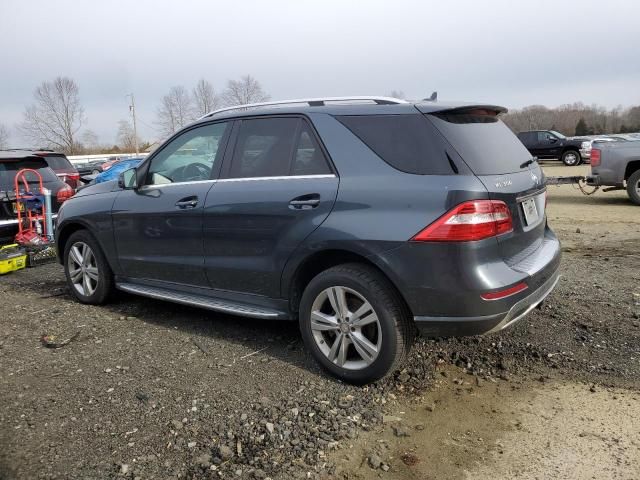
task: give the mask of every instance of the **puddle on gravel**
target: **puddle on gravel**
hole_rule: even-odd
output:
[[[337,464],[336,478],[355,480],[382,478],[391,480],[468,479],[582,479],[587,478],[640,479],[640,392],[596,387],[592,392],[589,385],[551,380],[545,383],[531,381],[522,383],[500,381],[496,383],[483,381],[478,385],[475,379],[448,367],[446,377],[440,377],[434,390],[414,402],[399,404],[391,411],[386,423],[376,431],[363,433],[355,442],[331,454],[330,459]],[[383,462],[375,471],[368,463],[373,453],[379,457],[373,463]]]

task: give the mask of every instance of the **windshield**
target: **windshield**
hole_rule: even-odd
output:
[[[554,135],[560,139],[565,139],[566,137],[562,134],[556,131],[550,130],[550,133]]]

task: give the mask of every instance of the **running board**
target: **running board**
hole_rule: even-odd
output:
[[[277,310],[235,303],[227,300],[215,299],[203,296],[177,292],[160,288],[128,283],[117,283],[116,287],[121,290],[146,297],[178,303],[246,317],[265,319],[277,319],[286,318],[286,314]]]

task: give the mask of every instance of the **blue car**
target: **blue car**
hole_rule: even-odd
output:
[[[137,167],[143,160],[143,158],[133,158],[118,162],[106,171],[101,173],[97,175],[95,179],[95,183],[101,183],[117,179],[120,173],[126,170]]]

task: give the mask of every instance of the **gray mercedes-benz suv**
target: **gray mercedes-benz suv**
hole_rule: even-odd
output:
[[[542,170],[514,134],[497,117],[505,109],[491,105],[414,103],[383,97],[298,100],[228,108],[210,114],[172,136],[137,168],[122,173],[119,180],[87,187],[64,204],[57,219],[57,246],[72,294],[82,303],[103,304],[114,289],[248,317],[267,319],[298,319],[305,344],[322,367],[341,379],[358,384],[377,380],[396,369],[409,352],[417,326],[429,336],[474,335],[500,330],[523,317],[551,292],[558,279],[561,246],[545,220],[546,190]]]

